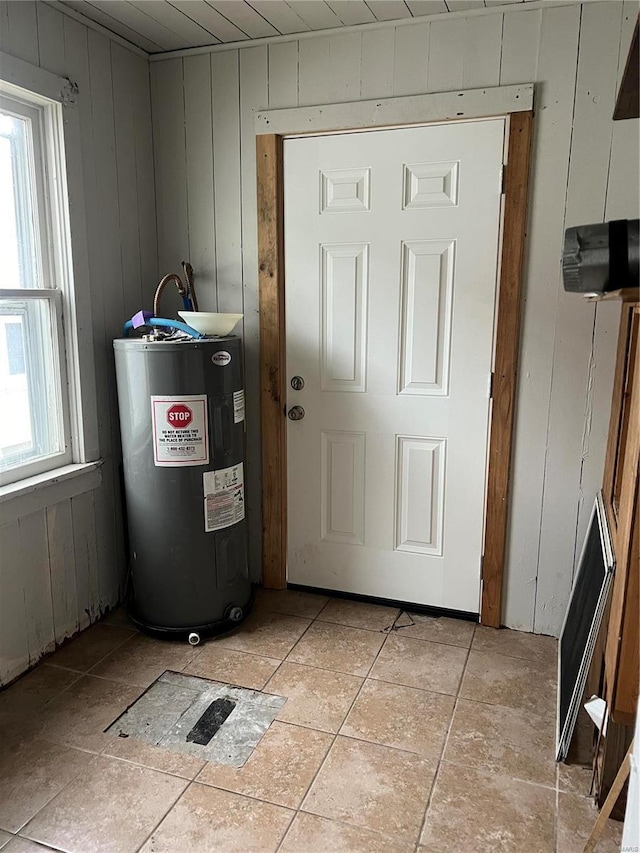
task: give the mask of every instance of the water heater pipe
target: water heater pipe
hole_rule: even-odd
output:
[[[191,301],[187,290],[179,275],[175,273],[171,273],[164,276],[159,283],[155,292],[153,304],[153,310],[154,316],[159,316],[160,298],[163,290],[168,282],[173,281],[176,285],[179,295],[182,297],[184,310],[196,310],[191,308]]]
[[[142,325],[175,329],[181,331],[194,338],[200,338],[204,336],[195,329],[187,324],[176,320],[154,317],[148,317],[141,323],[134,324],[134,320],[129,320],[124,323],[122,331],[122,337],[128,337],[129,329],[138,328]]]

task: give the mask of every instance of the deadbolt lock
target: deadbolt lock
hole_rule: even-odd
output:
[[[297,375],[292,378],[290,383],[293,390],[299,391],[303,389],[305,385],[304,379],[300,376]]]
[[[302,406],[296,405],[291,408],[288,413],[288,418],[293,421],[302,420],[305,416],[305,411]]]

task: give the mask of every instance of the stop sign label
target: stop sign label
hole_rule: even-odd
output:
[[[184,404],[173,404],[166,410],[166,419],[170,426],[174,428],[186,428],[191,424],[193,416],[192,411],[189,407]]]
[[[207,408],[209,402],[206,394],[200,395],[162,396],[151,396],[151,413],[153,436],[154,463],[158,466],[179,466],[204,465],[209,463],[208,420]]]

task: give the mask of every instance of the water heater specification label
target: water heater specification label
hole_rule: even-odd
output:
[[[204,507],[205,532],[211,532],[229,527],[244,519],[245,515],[244,498],[244,482],[243,463],[231,467],[203,473]]]
[[[151,396],[154,461],[156,466],[191,466],[208,464],[209,460],[207,417],[207,395],[184,395],[179,397],[175,396]]]

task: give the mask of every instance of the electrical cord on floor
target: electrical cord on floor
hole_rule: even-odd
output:
[[[402,628],[414,626],[415,622],[410,614],[405,611],[400,611],[393,623],[382,630],[382,632],[387,634],[393,631],[397,631]],[[409,621],[402,624],[397,623],[404,617]]]

